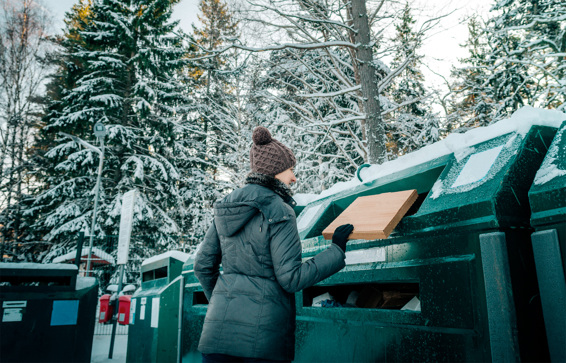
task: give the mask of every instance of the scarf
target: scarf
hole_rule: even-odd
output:
[[[247,175],[245,180],[245,184],[255,184],[263,186],[273,191],[283,199],[287,203],[292,205],[296,204],[292,197],[292,192],[290,188],[284,183],[278,179],[274,177],[259,173],[253,172]]]

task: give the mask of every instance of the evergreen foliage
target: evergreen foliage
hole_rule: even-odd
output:
[[[415,22],[409,4],[406,3],[400,19],[400,23],[395,26],[396,32],[393,42],[395,51],[391,68],[398,68],[401,64],[406,63],[399,75],[394,79],[387,93],[391,101],[387,105],[392,110],[387,117],[388,145],[389,159],[414,151],[424,146],[439,141],[439,128],[437,116],[432,113],[430,105],[427,101],[428,94],[424,84],[424,76],[421,70],[422,62],[422,56],[417,53],[422,44],[422,34],[414,31]]]
[[[158,246],[158,241],[171,241],[169,236],[180,234],[188,215],[187,204],[180,189],[184,177],[177,165],[179,135],[176,131],[176,120],[187,112],[187,98],[179,78],[185,62],[180,38],[172,33],[177,23],[170,22],[171,0],[106,0],[90,4],[85,17],[79,8],[67,16],[66,41],[62,53],[65,61],[59,69],[59,81],[53,87],[62,97],[53,96],[42,133],[55,140],[45,154],[45,190],[37,196],[27,214],[36,217],[33,227],[53,247],[43,260],[48,261],[60,253],[58,249],[73,246],[78,231],[89,230],[92,217],[99,154],[57,134],[62,131],[95,143],[91,127],[97,122],[103,122],[107,129],[106,148],[98,213],[94,231],[97,236],[118,234],[122,195],[135,187],[140,191],[134,214],[134,234],[145,236],[145,243],[132,248],[133,254],[140,257],[152,255],[167,246]]]
[[[473,18],[469,25],[470,37],[466,45],[470,51],[470,56],[464,60],[465,68],[455,70],[454,75],[459,77],[456,87],[458,98],[455,105],[464,118],[461,126],[465,128],[479,126],[505,118],[523,105],[530,105],[534,107],[564,109],[566,104],[566,86],[564,82],[566,69],[564,58],[566,51],[566,3],[559,0],[506,0],[497,2],[491,10],[492,16],[484,25]]]

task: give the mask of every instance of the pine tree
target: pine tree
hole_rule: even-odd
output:
[[[80,22],[80,27],[73,22],[68,24],[68,38],[77,33],[78,40],[63,51],[84,68],[61,100],[54,100],[50,106],[58,110],[46,116],[44,132],[55,137],[61,130],[95,144],[91,127],[97,122],[105,123],[107,129],[106,148],[98,213],[94,231],[96,235],[118,234],[122,195],[136,187],[139,193],[134,214],[133,236],[145,236],[144,240],[133,238],[132,254],[141,256],[155,253],[166,246],[157,245],[157,241],[173,242],[182,232],[181,228],[187,215],[186,203],[179,189],[184,176],[177,166],[179,133],[176,120],[187,112],[186,106],[187,100],[178,78],[185,61],[180,38],[173,33],[176,23],[170,23],[172,0],[104,0],[92,4],[88,21]],[[58,253],[57,249],[73,243],[77,232],[89,230],[93,212],[94,189],[99,155],[66,138],[58,137],[55,144],[45,153],[47,190],[38,195],[28,213],[38,216],[33,227],[43,235],[43,239],[54,244],[50,252],[44,259],[48,260]],[[70,74],[63,68],[62,74]]]
[[[214,174],[219,172],[218,167],[213,165],[222,163],[221,155],[231,152],[220,142],[222,134],[233,132],[237,125],[227,111],[235,101],[232,93],[231,84],[237,82],[237,70],[235,71],[238,56],[237,52],[219,54],[215,51],[224,46],[227,41],[233,41],[237,36],[238,23],[226,3],[220,0],[202,0],[199,5],[199,18],[202,27],[193,26],[193,33],[192,40],[200,47],[199,51],[192,53],[193,57],[199,59],[193,61],[190,73],[193,78],[198,107],[198,118],[194,122],[200,129],[203,144],[202,157],[208,160],[208,170]]]
[[[392,84],[388,92],[391,102],[389,107],[395,109],[389,116],[389,121],[387,125],[390,159],[418,149],[423,146],[437,141],[439,137],[437,116],[433,115],[429,105],[426,100],[427,94],[424,84],[424,76],[420,68],[422,64],[422,56],[416,54],[422,45],[422,34],[413,31],[415,21],[412,15],[410,5],[406,3],[400,19],[400,23],[396,25],[396,35],[394,41],[396,51],[393,58],[392,68],[398,67],[402,62],[409,62]]]
[[[491,115],[495,106],[489,87],[483,87],[488,81],[490,74],[487,68],[487,57],[490,49],[485,32],[484,25],[479,17],[472,17],[468,24],[469,35],[467,41],[462,45],[468,49],[470,55],[466,58],[459,60],[465,66],[461,68],[453,68],[452,72],[452,76],[456,81],[453,86],[455,92],[453,96],[454,101],[449,111],[452,116],[452,122],[449,123],[449,131],[456,128],[460,131],[465,131],[471,128],[486,126],[491,122]]]
[[[237,34],[238,22],[225,2],[218,0],[202,0],[199,5],[200,28],[193,25],[193,33],[189,38],[192,45],[188,50],[189,65],[187,69],[193,102],[190,115],[180,124],[183,132],[193,136],[183,140],[185,156],[182,167],[188,174],[183,190],[186,199],[190,201],[191,216],[186,229],[190,243],[196,244],[201,241],[212,220],[212,205],[219,198],[240,185],[245,175],[244,149],[248,149],[249,136],[247,132],[242,85],[242,80],[245,75],[246,65],[241,63],[239,52],[235,51],[219,54],[215,51],[223,47],[227,41],[233,41]]]
[[[492,16],[480,31],[475,24],[471,37],[477,36],[480,42],[467,42],[471,55],[465,61],[465,68],[456,71],[460,84],[459,88],[466,108],[469,126],[481,125],[508,117],[515,110],[524,105],[530,105],[536,107],[564,109],[566,102],[566,86],[563,81],[566,76],[566,67],[563,56],[566,51],[566,28],[564,20],[566,13],[566,3],[559,0],[508,0],[497,2],[491,10]]]

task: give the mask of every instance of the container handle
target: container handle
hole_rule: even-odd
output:
[[[356,172],[356,177],[357,177],[359,181],[363,183],[363,181],[360,175],[360,171],[363,169],[371,166],[372,165],[366,163],[359,166]]]

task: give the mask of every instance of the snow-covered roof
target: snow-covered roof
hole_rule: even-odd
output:
[[[490,126],[476,128],[461,134],[455,133],[451,134],[442,140],[388,162],[373,165],[360,171],[360,175],[364,183],[428,162],[449,154],[466,155],[466,150],[472,146],[512,132],[524,135],[535,125],[557,128],[566,120],[566,114],[556,110],[541,109],[525,106],[518,110],[508,119],[502,120]],[[297,194],[293,199],[302,201],[298,205],[304,205],[362,184],[355,176],[352,180],[336,184],[330,188],[317,195],[311,194]]]
[[[0,269],[42,269],[65,270],[77,270],[78,268],[76,265],[66,264],[46,263],[48,264],[32,263],[22,263],[2,262],[0,265]]]
[[[190,255],[186,253],[179,251],[168,251],[168,252],[158,255],[152,257],[143,261],[142,266],[146,265],[159,260],[171,257],[181,261],[186,262]]]
[[[115,264],[115,259],[109,254],[96,247],[92,247],[92,254],[98,257],[98,259],[91,257],[91,261],[95,262],[98,261],[105,261],[111,264]],[[52,262],[55,263],[60,263],[71,260],[74,260],[76,256],[76,250],[68,253],[64,255],[54,258]],[[89,251],[89,247],[82,248],[81,258],[87,258]]]

